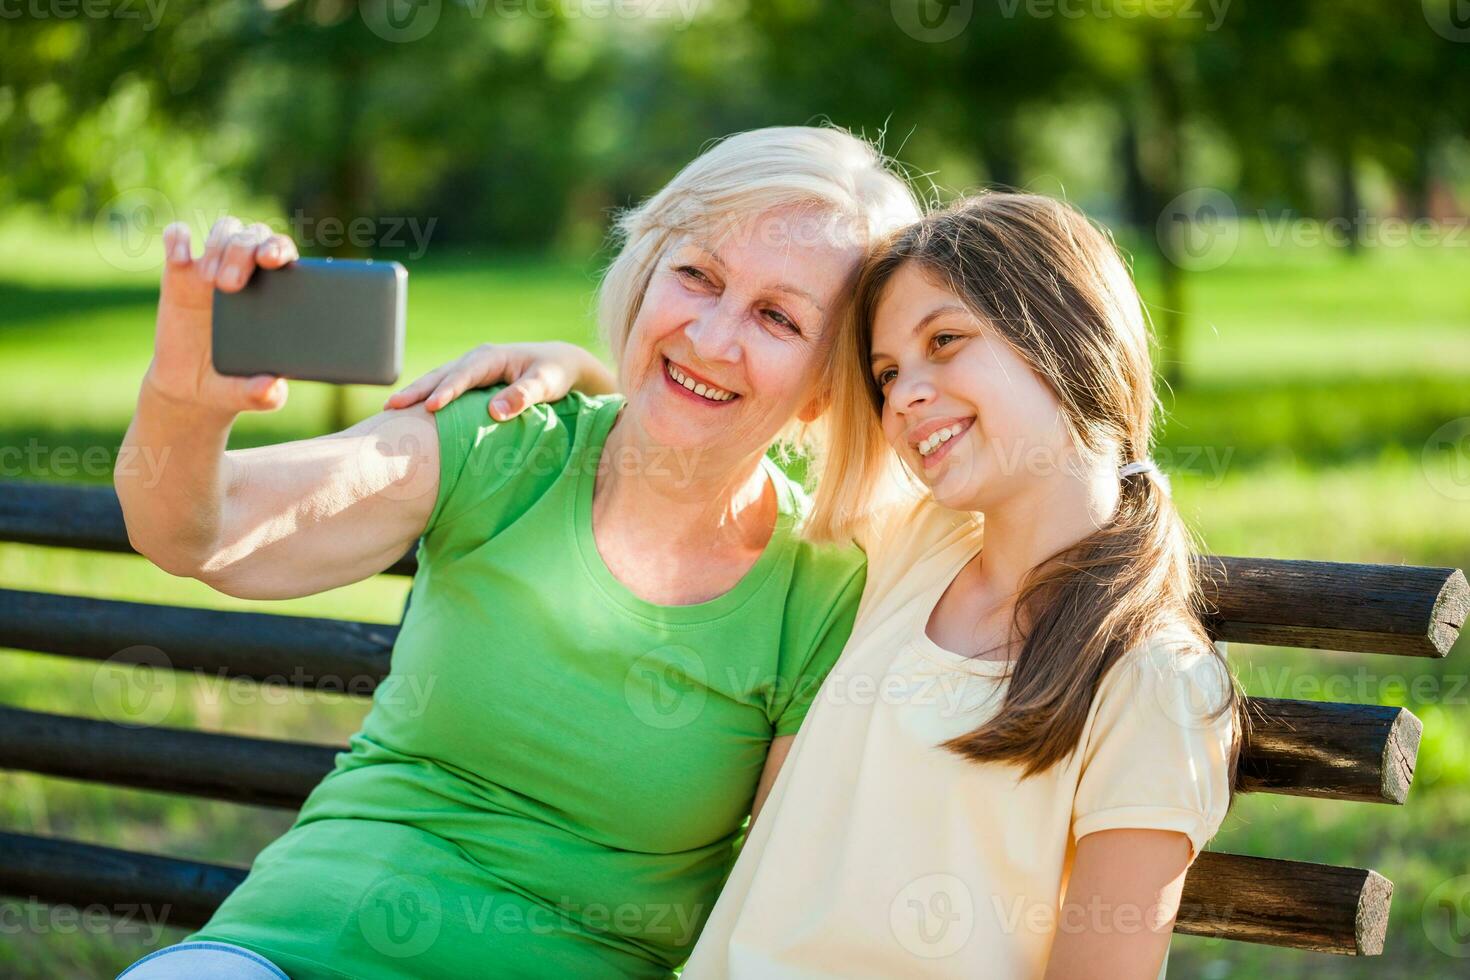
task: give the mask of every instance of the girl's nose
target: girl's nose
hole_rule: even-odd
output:
[[[912,377],[907,380],[900,376],[894,383],[887,398],[895,410],[901,413],[906,413],[922,407],[932,402],[936,396],[936,389],[927,379],[920,377]]]

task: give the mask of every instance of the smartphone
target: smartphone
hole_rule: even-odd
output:
[[[397,381],[401,369],[406,303],[406,270],[400,263],[331,259],[300,259],[277,270],[256,269],[244,288],[232,294],[216,290],[213,298],[212,351],[214,369],[221,374],[241,376],[272,374],[288,378],[346,384],[392,385]]]

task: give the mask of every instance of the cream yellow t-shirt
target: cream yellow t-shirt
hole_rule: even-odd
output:
[[[974,763],[937,746],[991,718],[1004,694],[1006,664],[967,659],[940,647],[926,636],[927,621],[942,592],[981,547],[982,528],[971,516],[927,503],[887,518],[870,542],[867,588],[848,644],[820,691],[683,974],[685,980],[896,977],[1041,978],[1060,919],[1060,903],[1079,837],[1108,828],[1156,828],[1188,834],[1196,855],[1218,828],[1227,807],[1231,719],[1207,717],[1221,702],[1229,678],[1212,656],[1161,641],[1130,652],[1101,683],[1075,753],[1065,762],[1022,782],[1015,766]],[[1138,916],[1113,912],[1118,928],[1137,928]]]

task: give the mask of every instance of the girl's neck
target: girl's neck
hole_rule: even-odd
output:
[[[1092,534],[1112,518],[1118,505],[1120,486],[1116,477],[1106,473],[1074,474],[1060,472],[988,507],[984,513],[984,536],[985,570],[980,580],[992,595],[1015,596],[1027,574],[1051,557]]]
[[[1014,607],[1024,580],[1037,566],[1096,531],[1115,513],[1121,486],[1113,475],[1102,473],[1079,475],[1059,473],[1026,487],[1025,491],[990,503],[984,511],[984,548],[960,572],[934,609],[928,628],[932,637],[966,654],[991,659],[1012,659],[1020,653],[1010,632]]]

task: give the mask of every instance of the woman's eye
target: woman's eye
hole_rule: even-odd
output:
[[[691,279],[698,282],[708,284],[710,281],[704,273],[695,266],[678,266],[675,270],[677,274],[684,278]]]
[[[763,312],[773,321],[784,328],[799,333],[800,329],[798,325],[788,317],[779,311],[772,309],[768,309]]]
[[[941,333],[934,336],[934,343],[936,347],[944,347],[956,340],[960,339],[959,335],[950,333]]]

